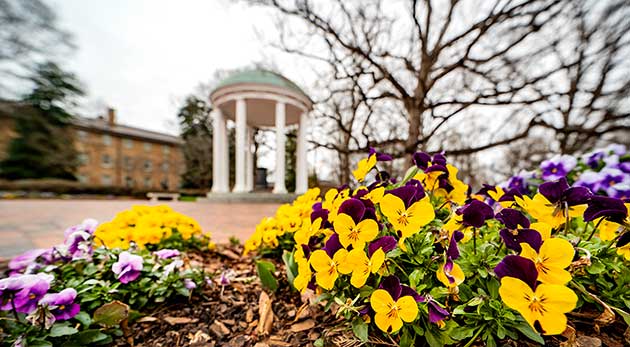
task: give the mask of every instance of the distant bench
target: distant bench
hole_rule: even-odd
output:
[[[151,201],[166,200],[171,200],[176,201],[179,199],[180,195],[179,193],[174,193],[154,192],[150,192],[148,193],[147,194],[147,199],[148,197]]]

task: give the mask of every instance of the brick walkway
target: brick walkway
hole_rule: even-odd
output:
[[[111,220],[116,213],[137,204],[152,204],[144,200],[0,200],[0,257],[8,257],[32,248],[40,248],[49,247],[63,241],[63,231],[68,227],[79,223],[86,218],[93,218],[101,222]],[[195,218],[201,225],[204,230],[212,232],[213,238],[216,242],[227,242],[230,236],[236,236],[243,241],[253,232],[255,226],[261,218],[274,214],[278,204],[268,204],[188,202],[159,202],[168,205],[175,210]]]

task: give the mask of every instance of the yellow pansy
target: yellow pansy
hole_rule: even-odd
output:
[[[404,243],[405,239],[418,232],[420,228],[431,222],[435,217],[435,213],[428,197],[428,196],[412,204],[409,208],[405,208],[404,202],[398,197],[392,194],[386,194],[382,199],[380,203],[380,208],[383,214],[385,215],[396,231],[400,231],[401,235],[399,242],[401,249],[406,250]]]
[[[519,312],[532,328],[536,329],[534,324],[538,321],[543,334],[548,335],[560,334],[566,329],[567,321],[565,313],[572,311],[575,307],[578,299],[576,294],[571,290],[563,285],[545,284],[539,284],[534,292],[529,285],[519,279],[510,277],[502,277],[499,293],[504,303],[509,307]]]
[[[378,235],[379,229],[378,224],[373,219],[367,219],[360,221],[357,225],[349,215],[342,213],[336,217],[333,225],[335,230],[339,235],[339,241],[346,249],[351,245],[355,248],[359,248],[363,249],[366,243],[374,239]]]
[[[350,273],[351,271],[349,264],[347,264],[346,259],[348,252],[344,249],[340,249],[333,255],[332,259],[324,250],[317,250],[312,253],[309,262],[310,264],[316,272],[316,281],[318,285],[327,290],[333,289],[336,280],[339,276],[339,272],[346,273]]]
[[[525,196],[521,197],[515,196],[516,203],[524,209],[534,218],[538,221],[548,224],[553,228],[557,228],[561,225],[566,222],[566,217],[564,209],[559,209],[547,199],[544,195],[538,193],[532,198]],[[587,205],[580,205],[576,206],[568,207],[568,216],[571,218],[582,215]]]
[[[542,222],[533,222],[535,223],[531,223],[530,228],[537,231],[541,234],[542,241],[544,241],[550,238],[551,236],[551,232],[552,228],[549,224]]]
[[[385,254],[381,248],[375,251],[369,259],[367,255],[362,248],[356,248],[348,253],[346,260],[352,267],[352,274],[350,283],[356,288],[360,288],[364,286],[370,274],[375,273],[380,269],[384,262],[385,258]]]
[[[354,170],[353,173],[354,178],[359,182],[363,182],[368,172],[373,169],[377,161],[376,154],[372,154],[366,158],[362,159],[358,162],[357,169]]]
[[[398,331],[402,326],[403,322],[413,322],[416,318],[418,314],[418,307],[414,298],[410,296],[403,296],[395,301],[389,293],[383,289],[377,289],[372,294],[370,298],[370,305],[375,312],[375,324],[384,332],[390,333]]]
[[[543,283],[552,284],[565,284],[571,280],[571,274],[565,270],[571,263],[574,255],[574,248],[568,241],[558,238],[549,238],[543,242],[538,253],[528,243],[521,243],[522,250],[520,255],[534,262],[538,271],[538,280]]]
[[[465,279],[465,275],[461,268],[458,264],[454,263],[452,264],[452,268],[449,272],[445,270],[445,264],[439,267],[436,273],[438,280],[442,283],[448,288],[454,288],[460,285]],[[453,279],[452,284],[447,276],[447,275]]]
[[[297,245],[304,245],[308,244],[311,237],[315,235],[321,229],[321,225],[322,219],[318,217],[314,222],[310,223],[310,218],[303,221],[302,226],[299,230],[294,233],[294,239]]]

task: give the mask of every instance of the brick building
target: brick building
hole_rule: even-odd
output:
[[[178,137],[166,134],[118,124],[116,120],[116,113],[114,109],[107,109],[107,115],[96,118],[76,117],[72,125],[73,141],[78,153],[78,158],[80,165],[76,173],[77,178],[81,183],[103,186],[116,186],[152,190],[177,190],[180,186],[180,176],[183,163],[181,147],[183,141]],[[8,146],[12,138],[16,136],[14,129],[14,118],[15,106],[4,103],[0,110],[0,161],[6,156]]]

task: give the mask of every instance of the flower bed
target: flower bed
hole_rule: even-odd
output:
[[[317,191],[312,190],[291,205],[283,206],[274,218],[263,220],[245,247],[248,252],[257,249],[262,255],[283,253],[288,278],[301,293],[314,293],[335,315],[343,317],[359,342],[392,341],[402,346],[428,344],[432,346],[453,345],[468,346],[480,342],[490,346],[524,340],[534,343],[575,341],[579,336],[594,330],[609,342],[623,344],[623,332],[630,323],[630,271],[627,266],[630,259],[629,203],[619,198],[595,194],[581,183],[584,175],[570,169],[551,168],[550,162],[543,163],[542,177],[547,169],[555,175],[550,181],[537,181],[536,189],[527,185],[516,186],[514,177],[505,187],[486,186],[476,194],[471,194],[467,185],[457,177],[457,170],[441,155],[415,154],[413,166],[399,182],[378,169],[378,161],[391,159],[373,151],[368,158],[360,161],[354,175],[360,186],[331,189],[321,201],[316,199]],[[605,174],[605,154],[618,156],[614,162],[620,172],[630,161],[627,155],[612,154],[607,148],[596,166]],[[597,189],[598,194],[620,193],[622,180],[614,184],[615,190]],[[367,184],[365,176],[373,171],[372,179]],[[258,271],[265,284],[266,271]],[[301,213],[285,213],[293,209]],[[310,215],[306,211],[311,203]]]

